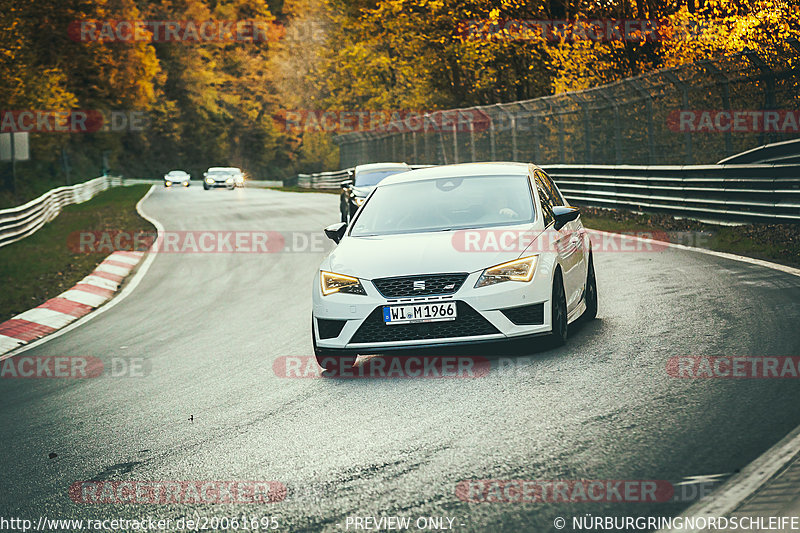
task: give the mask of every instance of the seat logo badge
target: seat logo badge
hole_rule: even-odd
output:
[[[426,284],[424,280],[421,281],[414,281],[413,284],[413,288],[416,292],[417,291],[425,290],[426,286]]]
[[[455,283],[451,283],[453,284],[449,284],[445,286],[444,285],[444,290],[450,290],[455,288]]]

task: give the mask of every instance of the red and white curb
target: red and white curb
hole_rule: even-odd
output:
[[[111,254],[90,274],[68,290],[33,309],[20,314],[0,324],[0,354],[6,353],[30,342],[48,335],[87,314],[110,299],[119,288],[123,280],[142,259],[144,252],[135,252],[119,251]]]

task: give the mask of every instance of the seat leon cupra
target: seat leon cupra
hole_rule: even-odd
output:
[[[570,206],[549,176],[536,165],[519,163],[473,163],[431,167],[386,177],[374,189],[350,223],[337,223],[324,230],[338,245],[323,261],[313,284],[312,339],[317,361],[327,370],[354,363],[357,354],[380,354],[398,350],[474,344],[507,340],[538,342],[545,336],[558,346],[566,341],[568,325],[582,316],[594,318],[598,306],[591,242],[579,218],[579,209]]]

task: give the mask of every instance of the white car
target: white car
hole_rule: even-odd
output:
[[[180,170],[173,170],[164,175],[164,181],[165,187],[170,187],[174,184],[180,184],[185,187],[190,187],[191,176],[187,172]]]
[[[238,187],[244,187],[245,175],[243,171],[236,167],[210,167],[204,174],[204,181],[203,185],[205,190],[207,190],[218,187],[224,187],[231,189]]]
[[[372,192],[349,225],[345,223],[332,224],[324,232],[339,245],[323,260],[313,286],[312,337],[317,362],[326,369],[355,364],[355,355],[383,353],[395,350],[546,337],[558,344],[566,342],[568,325],[583,315],[593,319],[597,310],[597,295],[590,240],[579,219],[579,210],[569,205],[547,174],[535,165],[516,163],[473,163],[426,168],[386,177]]]
[[[379,182],[389,176],[412,170],[406,163],[375,163],[355,166],[349,173],[349,180],[341,183],[342,191],[340,197],[340,213],[342,222],[349,222],[358,209],[364,202],[369,194]]]

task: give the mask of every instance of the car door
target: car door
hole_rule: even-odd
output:
[[[556,233],[553,240],[555,248],[558,254],[563,273],[564,285],[568,311],[569,313],[579,304],[583,292],[586,273],[584,242],[584,231],[579,221],[570,221]],[[564,206],[566,202],[550,178],[542,171],[538,169],[533,173],[543,208],[549,210],[552,217],[552,209],[557,206]],[[550,231],[555,231],[551,226]]]

